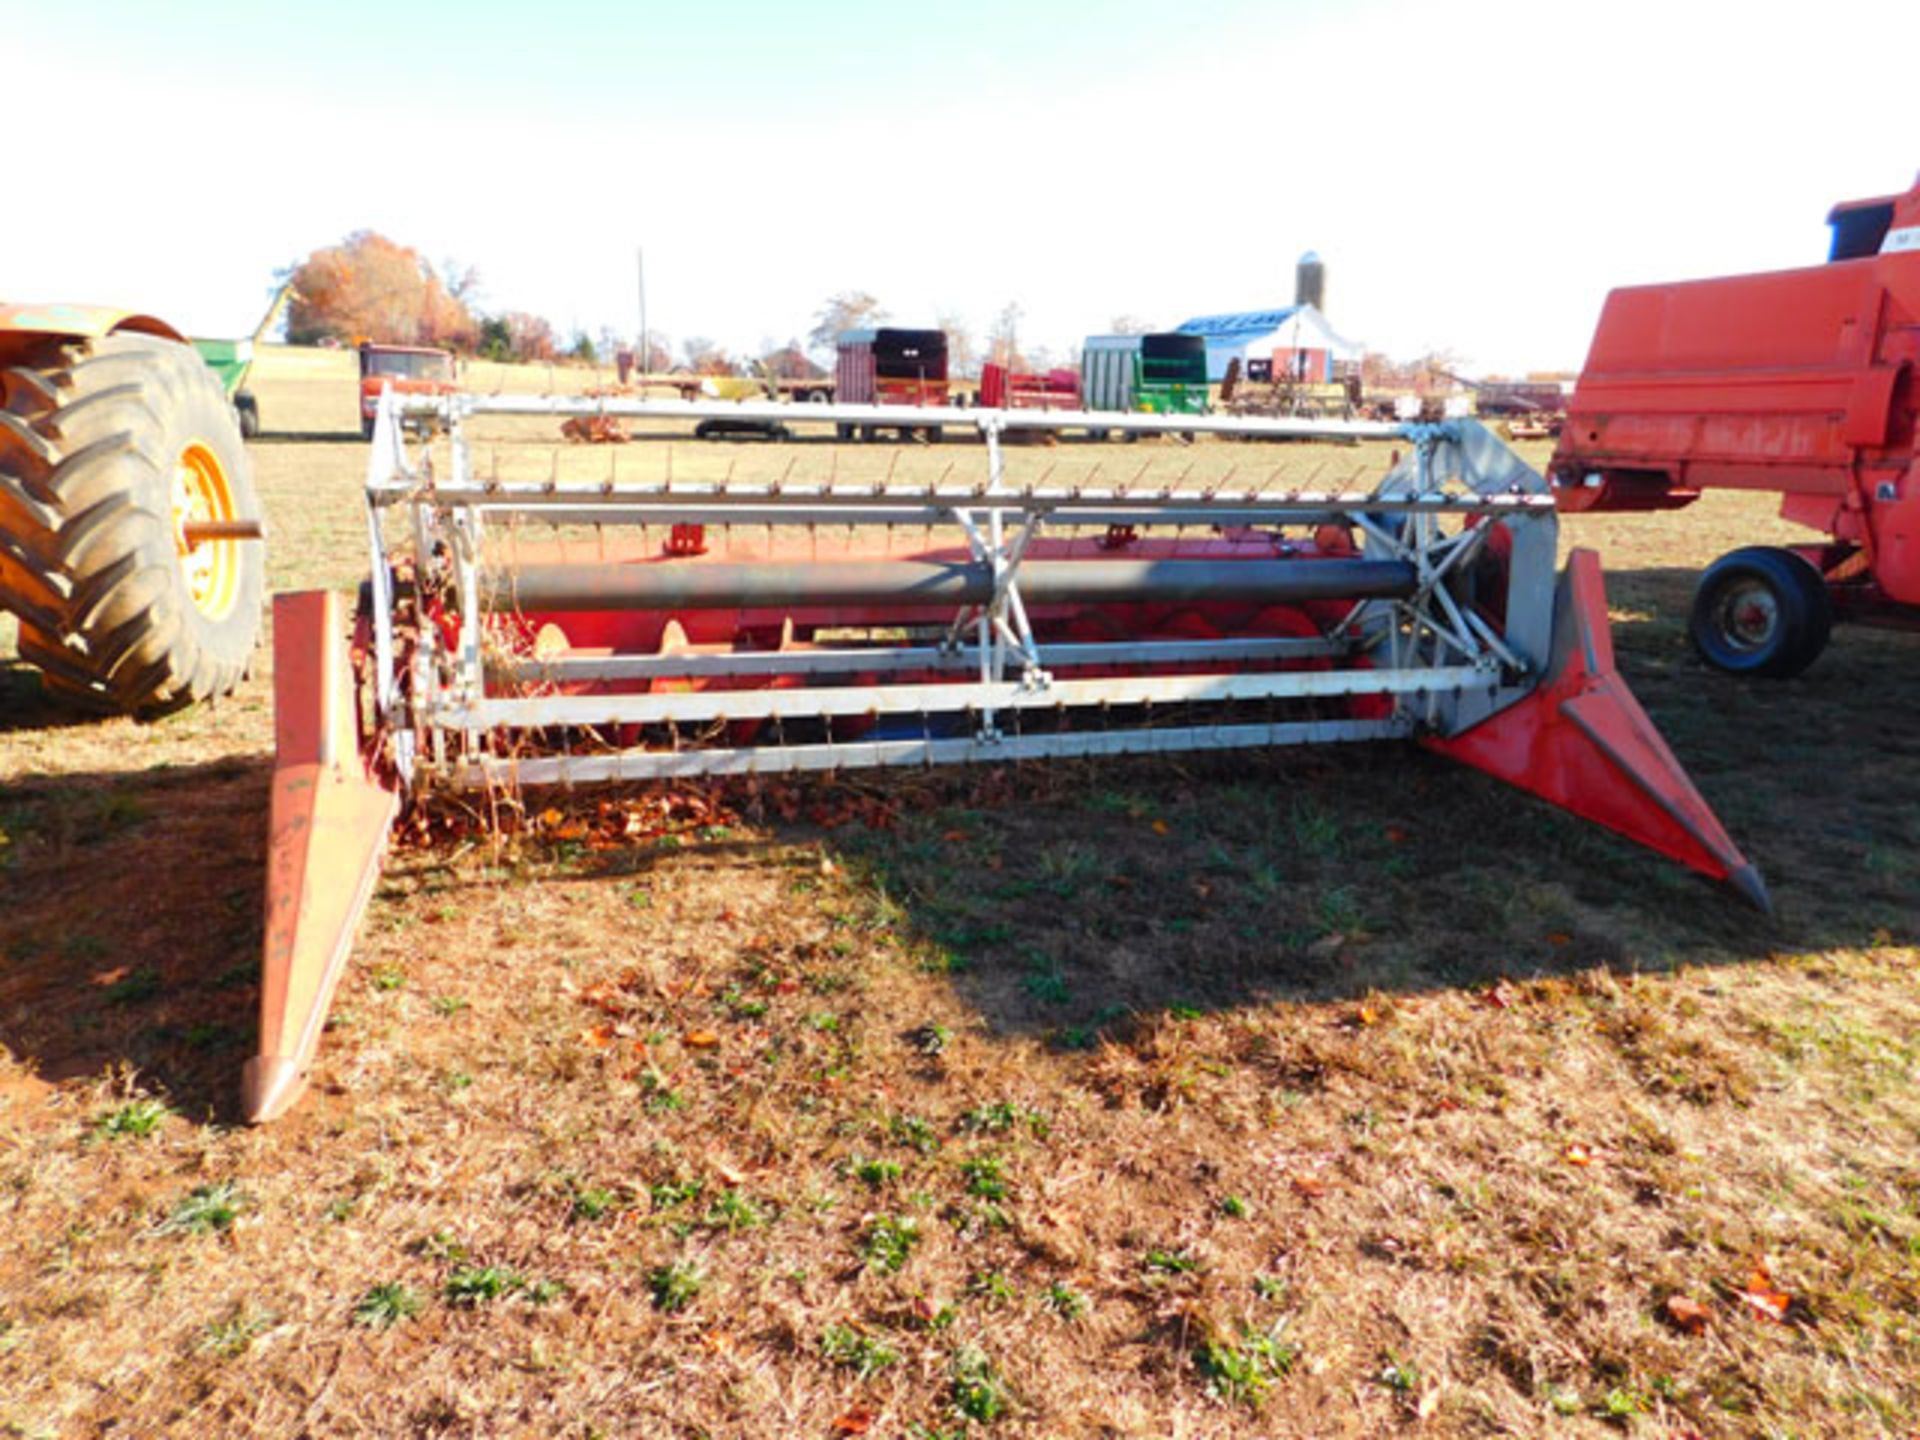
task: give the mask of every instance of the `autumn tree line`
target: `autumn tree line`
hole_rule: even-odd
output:
[[[479,304],[479,274],[449,261],[437,267],[419,253],[372,231],[361,231],[313,253],[285,274],[295,290],[288,309],[288,340],[295,344],[354,344],[363,339],[398,344],[435,346],[486,359],[539,363],[568,358],[588,363],[612,363],[617,350],[634,346],[632,340],[605,329],[592,336],[578,330],[563,339],[545,318],[522,311],[486,313]],[[779,344],[764,341],[755,354],[734,354],[709,337],[690,336],[676,346],[667,335],[654,331],[639,367],[651,374],[678,370],[715,375],[766,373],[785,379],[817,378],[832,361],[835,337],[843,330],[883,325],[892,317],[873,294],[851,290],[832,296],[822,306],[808,335]],[[1043,371],[1059,363],[1078,367],[1077,351],[1059,354],[1021,339],[1021,307],[1011,302],[1000,310],[979,342],[961,316],[936,314],[933,324],[947,334],[950,372],[957,376],[975,376],[988,360],[1018,371]],[[1403,363],[1370,353],[1362,364],[1368,392],[1441,392],[1452,388],[1463,359],[1442,350]],[[1156,327],[1136,316],[1120,315],[1109,321],[1108,333],[1147,333]]]
[[[286,324],[289,343],[303,345],[353,345],[362,340],[438,347],[487,359],[538,363],[566,358],[604,364],[634,342],[609,330],[561,336],[546,318],[522,311],[488,313],[479,305],[479,273],[450,261],[437,266],[416,251],[372,231],[359,231],[308,256],[282,276],[293,285]],[[764,343],[757,354],[734,354],[709,337],[691,336],[677,344],[660,332],[652,333],[642,367],[651,374],[679,370],[718,376],[766,371],[782,378],[811,378],[822,374],[821,361],[830,365],[836,336],[843,330],[888,323],[891,316],[875,296],[855,291],[829,297],[804,341],[797,337],[782,344]],[[1056,357],[1043,347],[1023,345],[1018,333],[1021,310],[1011,302],[997,315],[982,345],[958,315],[936,315],[934,323],[948,335],[950,370],[957,375],[974,375],[984,360],[995,360],[1017,370],[1045,368],[1078,356]],[[1145,329],[1145,325],[1120,316],[1115,327]]]

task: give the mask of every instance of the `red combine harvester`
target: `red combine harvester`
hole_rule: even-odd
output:
[[[843,331],[836,339],[835,399],[849,405],[885,407],[894,411],[892,422],[901,421],[904,408],[946,407],[949,402],[947,338],[939,329],[881,328]],[[910,439],[918,428],[930,442],[941,440],[940,424],[854,423],[836,422],[836,433],[839,439],[875,439],[882,429],[895,428],[902,440]]]
[[[1765,907],[1766,890],[1615,671],[1597,559],[1578,550],[1556,578],[1557,519],[1546,481],[1479,424],[1405,425],[1229,416],[832,404],[820,419],[857,427],[965,426],[982,436],[980,476],[794,477],[752,483],[622,480],[609,450],[567,452],[576,473],[562,475],[551,443],[517,450],[499,416],[782,420],[788,405],[465,394],[434,401],[384,396],[368,469],[370,577],[355,617],[329,592],[279,595],[274,620],[277,732],[259,1049],[246,1068],[243,1109],[254,1121],[280,1114],[301,1091],[394,817],[405,799],[466,790],[513,800],[524,791],[704,775],[760,775],[1351,742],[1409,741],[1479,769],[1666,855]],[[1399,441],[1403,453],[1367,452],[1346,489],[1308,490],[1234,478],[1235,465],[1165,485],[1007,483],[1002,442],[1007,431],[1086,429],[1093,422],[1126,432]],[[446,426],[448,446],[407,448],[407,418]]]
[[[1819,656],[1835,618],[1920,628],[1920,269],[1920,186],[1901,195],[1841,204],[1831,212],[1832,242],[1828,264],[1791,271],[1622,289],[1609,295],[1550,468],[1560,509],[1569,512],[1663,510],[1689,505],[1708,487],[1782,492],[1781,516],[1828,538],[1791,548],[1747,547],[1720,558],[1701,577],[1689,625],[1694,644],[1709,663],[1732,674],[1796,675]]]

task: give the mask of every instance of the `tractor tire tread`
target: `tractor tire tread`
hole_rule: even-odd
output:
[[[260,511],[231,407],[214,376],[188,347],[157,337],[121,333],[90,341],[51,341],[0,376],[0,607],[21,615],[20,657],[40,669],[48,692],[91,708],[153,715],[229,690],[244,678],[259,629],[264,581],[260,550],[242,545],[231,607],[211,617],[195,607],[179,562],[173,534],[173,469],[189,438],[218,452],[237,516],[256,519]]]

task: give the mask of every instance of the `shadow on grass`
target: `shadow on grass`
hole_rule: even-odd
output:
[[[894,812],[892,825],[774,823],[775,850],[816,841],[845,866],[872,922],[909,936],[926,965],[945,972],[994,1030],[1079,1044],[1143,1011],[1358,999],[1373,993],[1481,988],[1494,982],[1605,966],[1628,973],[1920,939],[1920,734],[1902,720],[1920,707],[1914,637],[1844,631],[1815,671],[1791,683],[1734,680],[1708,670],[1689,654],[1680,622],[1692,573],[1664,569],[1617,576],[1612,600],[1628,618],[1615,628],[1625,675],[1739,845],[1767,876],[1778,910],[1771,920],[1678,865],[1470,769],[1400,744],[1102,763],[1066,761],[967,773],[869,775],[789,787],[787,810],[806,815],[845,809],[846,785]],[[571,873],[623,878],[674,862],[683,851],[640,848],[563,861]],[[690,845],[685,853],[723,867],[767,863],[764,846],[729,839]]]
[[[0,958],[0,1043],[45,1080],[54,1081],[132,1067],[185,1115],[230,1120],[236,1111],[239,1070],[252,1045],[257,997],[269,767],[265,759],[236,760],[124,773],[39,776],[12,781],[0,796]]]
[[[50,696],[42,684],[37,670],[21,661],[9,658],[0,662],[0,735],[29,731],[55,731],[98,722],[101,714]]]
[[[1791,683],[1728,680],[1689,658],[1669,597],[1691,589],[1691,573],[1671,570],[1616,576],[1614,605],[1651,616],[1616,626],[1626,676],[1737,841],[1767,875],[1780,913],[1770,921],[1681,868],[1481,775],[1404,745],[1145,761],[1067,762],[962,774],[867,776],[849,782],[898,817],[886,828],[773,823],[774,842],[719,838],[585,856],[569,872],[623,880],[694,854],[719,865],[753,867],[794,842],[819,843],[842,862],[871,920],[906,934],[998,1033],[1047,1035],[1076,1046],[1144,1011],[1356,999],[1372,993],[1460,988],[1596,966],[1655,971],[1683,963],[1722,964],[1920,937],[1920,669],[1912,663],[1920,638],[1843,631],[1813,671]],[[0,1042],[50,1081],[132,1064],[188,1115],[228,1119],[255,1021],[268,767],[265,761],[26,779],[1,793]],[[487,884],[448,859],[447,888]],[[846,791],[818,781],[801,792],[830,800]],[[416,853],[405,868],[421,873],[441,862]]]
[[[1920,712],[1920,637],[1843,629],[1818,665],[1794,682],[1736,680],[1705,668],[1687,649],[1683,623],[1695,573],[1664,568],[1611,576],[1616,630],[1623,673],[1736,841],[1768,877],[1778,912],[1771,920],[1675,864],[1482,775],[1406,745],[1162,761],[1038,766],[906,807],[892,831],[836,830],[828,842],[952,967],[958,987],[996,1029],[1082,1042],[1128,1013],[1179,1007],[1214,1009],[1270,1000],[1330,1001],[1389,991],[1465,988],[1600,965],[1631,972],[1920,940],[1920,732],[1905,718]]]

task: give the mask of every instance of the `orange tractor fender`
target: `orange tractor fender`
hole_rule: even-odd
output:
[[[135,332],[186,343],[186,337],[162,320],[150,315],[109,306],[18,303],[0,301],[0,345],[14,337],[36,337],[53,336],[77,339],[92,339],[118,332]]]

